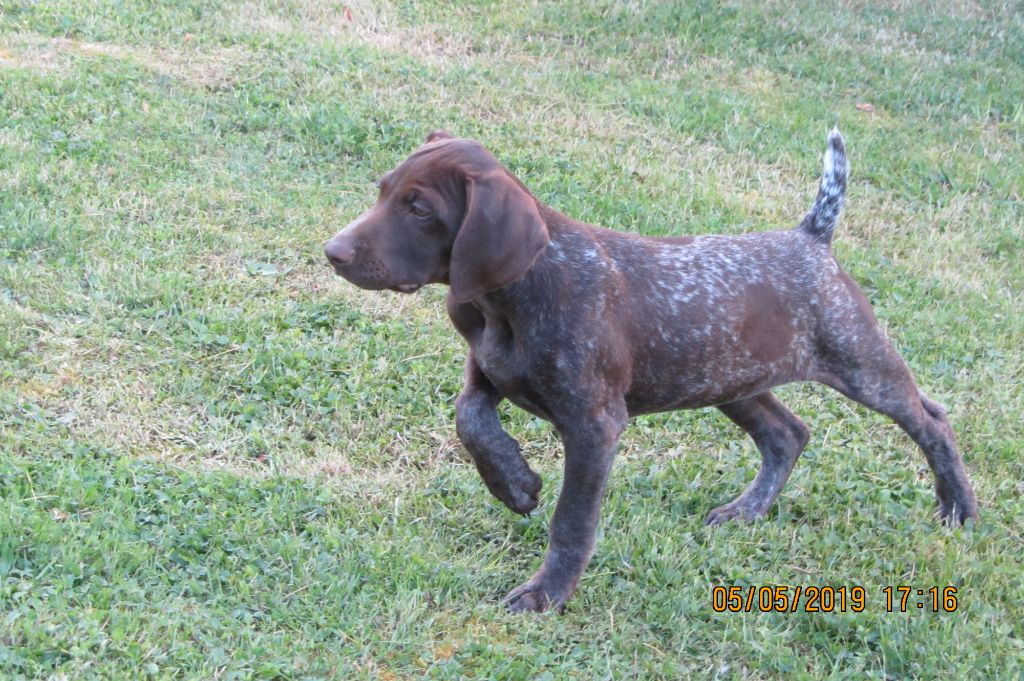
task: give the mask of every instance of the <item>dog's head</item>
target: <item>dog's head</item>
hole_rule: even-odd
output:
[[[456,138],[437,130],[401,164],[383,176],[376,204],[329,240],[325,246],[325,254],[337,273],[362,289],[389,289],[410,294],[427,283],[447,283],[456,302],[466,302],[521,278],[550,240],[535,198],[477,141]]]

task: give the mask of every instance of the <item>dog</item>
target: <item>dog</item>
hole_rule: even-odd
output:
[[[512,611],[563,610],[593,554],[601,502],[617,444],[630,416],[648,413],[715,406],[752,438],[763,459],[753,482],[734,500],[710,511],[707,524],[762,518],[769,511],[809,438],[807,426],[772,394],[771,388],[794,381],[815,380],[894,420],[920,446],[934,474],[939,516],[953,525],[978,516],[977,503],[944,409],[919,391],[905,363],[884,336],[863,293],[835,261],[829,247],[845,196],[848,167],[843,139],[835,129],[829,134],[819,191],[810,211],[794,229],[729,236],[643,237],[583,224],[542,203],[478,142],[435,130],[407,159],[380,179],[377,204],[326,242],[325,255],[337,274],[363,289],[412,293],[428,283],[446,284],[448,317],[468,344],[463,389],[455,404],[456,430],[490,492],[516,513],[528,513],[536,507],[542,481],[522,457],[519,444],[503,430],[495,407],[504,399],[552,423],[565,445],[564,480],[551,523],[548,548],[539,571],[504,599]]]

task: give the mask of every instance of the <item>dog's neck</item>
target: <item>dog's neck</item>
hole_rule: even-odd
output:
[[[585,276],[586,259],[595,257],[599,247],[590,228],[547,207],[540,204],[549,231],[550,241],[537,257],[530,269],[517,281],[485,294],[470,303],[484,316],[488,324],[505,324],[514,335],[536,325],[541,325],[558,316],[554,313],[580,303],[572,298],[571,292],[578,289],[567,278],[575,276]]]

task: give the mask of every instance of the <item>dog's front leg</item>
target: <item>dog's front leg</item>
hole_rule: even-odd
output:
[[[627,420],[625,404],[603,409],[593,418],[559,429],[565,445],[565,472],[563,485],[551,523],[549,545],[542,567],[524,584],[516,588],[507,596],[506,601],[512,611],[542,611],[551,608],[561,611],[575,589],[592,556],[602,500],[618,441]]]
[[[518,442],[503,430],[496,409],[503,396],[486,377],[474,360],[471,350],[466,361],[464,389],[456,401],[456,430],[461,441],[471,455],[478,471],[491,493],[516,513],[527,514],[537,506],[542,480],[529,466],[522,456]]]

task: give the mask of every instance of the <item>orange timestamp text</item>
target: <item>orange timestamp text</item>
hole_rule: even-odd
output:
[[[760,586],[732,586],[714,585],[711,591],[711,605],[714,612],[784,612],[788,613],[805,612],[811,613],[820,612],[863,612],[869,603],[868,591],[862,586],[794,586],[782,585]],[[918,588],[902,586],[885,586],[880,591],[886,612],[905,612],[917,610],[936,612],[955,612],[959,606],[957,590],[954,586]]]

